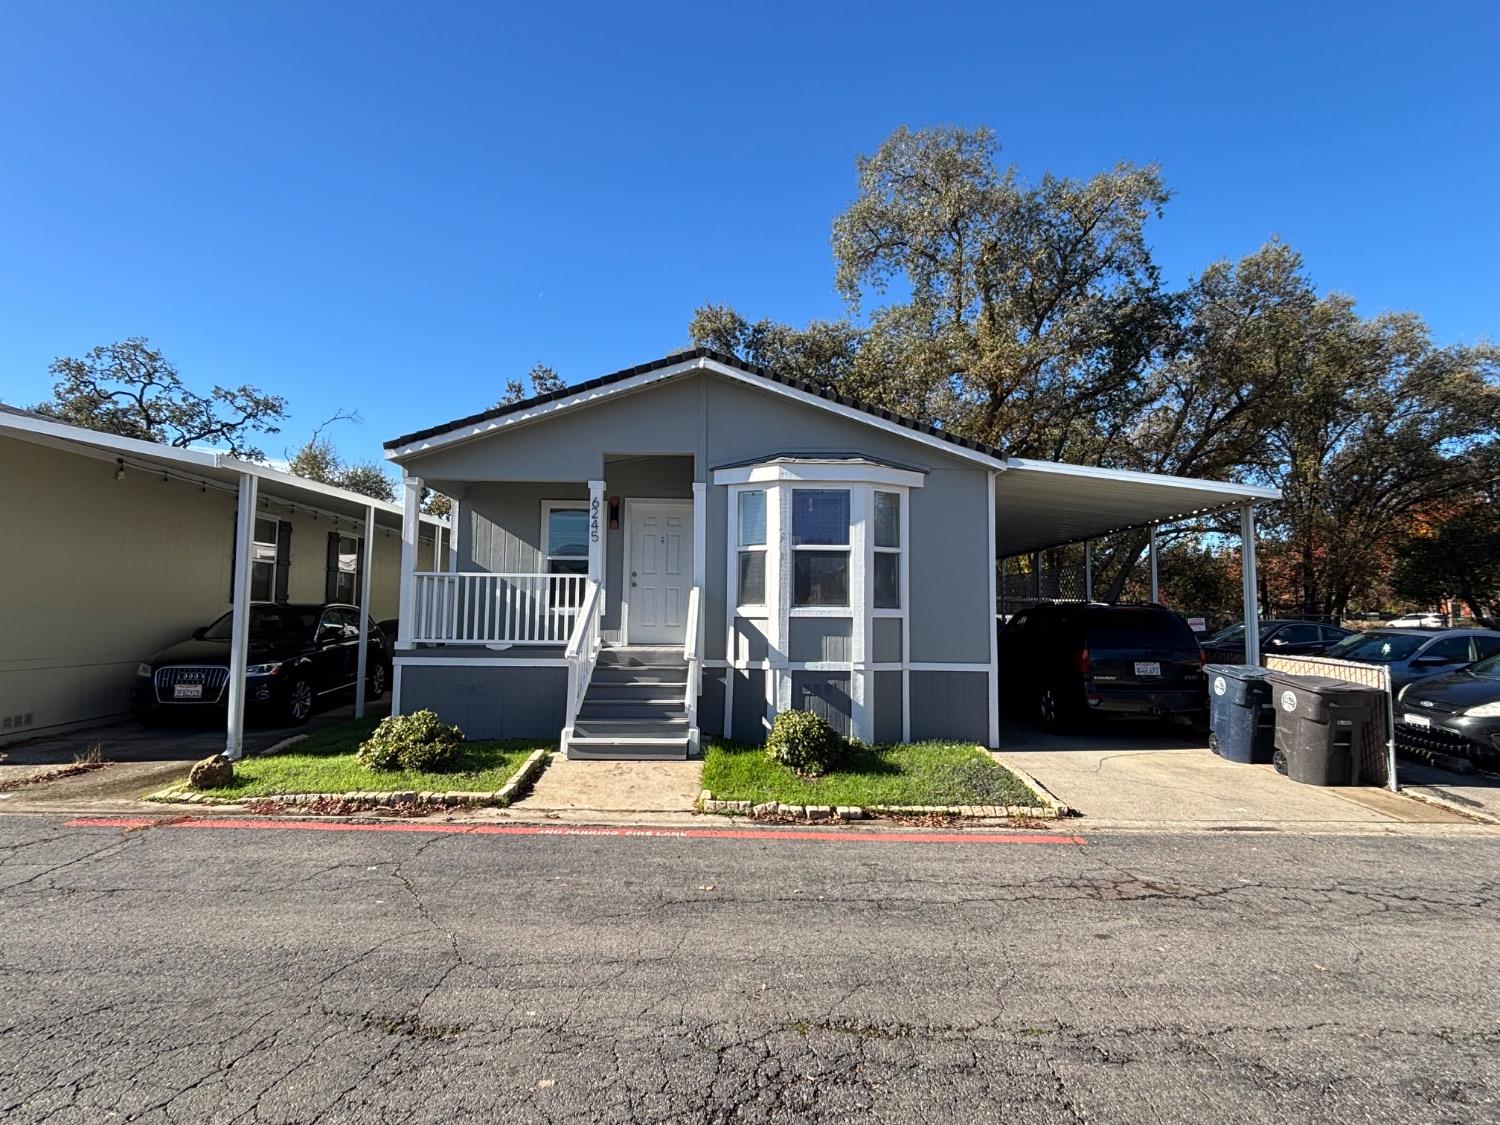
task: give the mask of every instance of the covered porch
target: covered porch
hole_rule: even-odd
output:
[[[642,750],[670,743],[673,757],[683,756],[698,743],[696,717],[701,669],[702,585],[706,562],[706,488],[696,478],[692,454],[612,453],[600,457],[601,474],[589,480],[405,479],[407,510],[411,510],[427,487],[451,497],[454,535],[438,565],[423,567],[412,544],[403,563],[393,705],[399,711],[417,697],[481,731],[503,714],[507,723],[536,727],[531,733],[559,737],[561,748],[578,755],[600,730],[619,735],[616,748]],[[616,692],[589,691],[606,647],[652,653],[649,683],[620,683]]]

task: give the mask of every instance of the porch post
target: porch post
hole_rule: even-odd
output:
[[[449,521],[449,548],[448,571],[455,573],[459,572],[459,560],[458,531],[460,515],[460,501],[455,498],[450,500]]]
[[[1148,548],[1149,560],[1149,600],[1153,603],[1159,602],[1159,580],[1157,534],[1157,526],[1153,524],[1149,529],[1149,544]]]
[[[404,496],[401,564],[398,609],[398,635],[396,648],[399,652],[411,649],[415,613],[414,584],[420,529],[420,505],[423,483],[421,478],[403,475]],[[393,670],[391,714],[402,714],[401,706],[402,668],[398,659]]]
[[[590,492],[588,530],[588,579],[601,586],[604,582],[605,539],[607,523],[605,508],[606,501],[605,496],[606,482],[602,480],[590,480],[588,484]]]
[[[1240,508],[1241,522],[1242,555],[1243,611],[1245,626],[1245,660],[1248,665],[1259,665],[1261,661],[1258,622],[1254,511],[1253,504],[1247,503]]]
[[[998,623],[995,616],[997,576],[996,559],[996,487],[997,471],[987,473],[987,537],[986,558],[988,573],[989,611],[987,615],[987,627],[989,651],[988,686],[988,747],[999,749],[999,684],[998,661]],[[903,624],[903,632],[909,622],[909,617]],[[904,701],[904,709],[909,706],[909,699]],[[906,613],[912,613],[909,604]],[[908,541],[903,537],[903,545]]]
[[[359,613],[359,643],[357,661],[357,675],[354,716],[358,718],[364,718],[367,698],[370,598],[374,553],[375,529],[375,511],[372,506],[366,508],[362,549],[360,590],[358,595]]]
[[[706,519],[706,482],[696,481],[692,483],[693,515],[693,547],[692,584],[700,589],[698,628],[701,648],[703,643],[704,603],[706,599]]]
[[[1084,545],[1084,600],[1091,603],[1093,599],[1093,569],[1092,540],[1087,540]]]
[[[226,741],[224,755],[231,760],[239,760],[243,755],[243,736],[247,683],[246,678],[254,523],[258,497],[258,478],[253,474],[239,473],[236,526],[233,554],[234,579],[233,584]]]

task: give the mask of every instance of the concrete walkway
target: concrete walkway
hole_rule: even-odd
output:
[[[1305,828],[1374,827],[1384,824],[1462,824],[1467,818],[1446,809],[1372,787],[1324,788],[1295,783],[1267,765],[1241,765],[1212,755],[1200,730],[1120,723],[1066,736],[1044,734],[1022,725],[1003,726],[1000,761],[1030,775],[1063,802],[1081,811],[1089,826],[1213,828]]]
[[[671,761],[608,761],[570,760],[558,754],[537,781],[530,795],[512,807],[519,812],[690,812],[700,790],[701,760]]]

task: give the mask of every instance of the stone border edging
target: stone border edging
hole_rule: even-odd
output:
[[[448,791],[354,791],[343,793],[280,794],[248,798],[223,798],[186,790],[180,792],[174,787],[151,794],[145,800],[163,803],[183,803],[213,805],[269,804],[293,807],[340,801],[381,806],[413,805],[432,808],[477,807],[507,807],[519,798],[546,766],[553,752],[551,748],[543,747],[531,753],[499,789],[493,792]]]

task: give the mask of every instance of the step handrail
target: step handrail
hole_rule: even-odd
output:
[[[604,600],[602,585],[589,579],[565,653],[568,672],[567,702],[560,749],[565,753],[579,709],[587,692],[602,644],[601,618]]]
[[[694,584],[689,593],[683,653],[687,664],[687,676],[684,705],[688,720],[689,735],[692,742],[691,750],[697,752],[698,727],[697,714],[702,669],[700,611],[701,605],[701,588]]]

